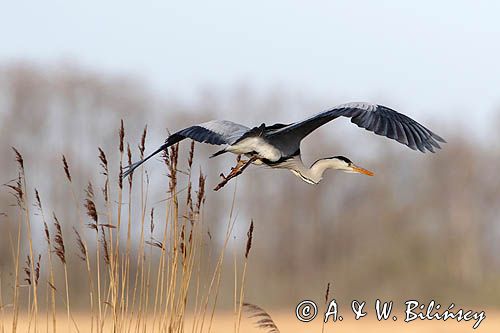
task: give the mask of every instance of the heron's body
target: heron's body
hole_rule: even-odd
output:
[[[351,118],[351,122],[376,134],[393,139],[413,149],[423,152],[429,151],[433,152],[441,147],[438,142],[445,142],[442,138],[410,118],[389,108],[380,105],[365,103],[347,103],[310,117],[302,121],[290,124],[276,124],[269,126],[262,124],[258,127],[250,128],[233,122],[222,120],[215,120],[186,128],[170,135],[162,146],[146,158],[129,166],[123,176],[129,175],[134,169],[159,152],[165,150],[170,146],[186,138],[190,138],[196,141],[216,145],[224,145],[224,147],[212,156],[216,156],[228,152],[238,155],[244,155],[250,158],[249,163],[260,165],[265,164],[273,168],[282,169],[287,169],[304,181],[311,184],[316,184],[320,182],[326,169],[335,169],[347,172],[354,172],[372,175],[370,171],[358,167],[345,157],[339,156],[320,159],[308,167],[303,164],[300,154],[300,144],[302,139],[319,127],[332,120],[342,116]]]
[[[279,161],[282,157],[281,151],[274,146],[268,142],[262,137],[248,137],[236,143],[225,148],[225,151],[233,153],[237,155],[256,155],[260,158],[253,163],[256,164],[262,164],[264,159],[270,162],[275,162]]]

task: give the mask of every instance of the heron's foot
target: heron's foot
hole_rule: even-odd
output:
[[[249,160],[245,161],[241,160],[241,158],[237,158],[237,162],[236,166],[232,167],[230,173],[226,176],[225,177],[223,173],[219,174],[222,179],[222,180],[214,189],[214,191],[218,191],[218,190],[226,185],[231,179],[236,177],[242,173],[246,168],[256,160],[257,160],[257,157],[251,157]]]
[[[232,166],[230,173],[226,176],[225,177],[223,173],[220,174],[220,177],[224,180],[232,178],[240,174],[240,169],[248,162],[246,161],[241,160],[241,156],[239,155],[238,154],[237,161],[236,159],[237,163],[233,168]]]

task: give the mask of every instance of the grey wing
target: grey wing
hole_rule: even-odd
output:
[[[198,142],[216,145],[223,145],[225,144],[230,145],[236,141],[247,132],[250,128],[230,121],[222,120],[215,120],[188,127],[169,136],[166,141],[169,146],[178,142],[186,138],[190,138]]]
[[[272,141],[279,141],[288,142],[300,140],[322,125],[341,116],[351,118],[351,122],[376,134],[393,139],[409,147],[414,150],[419,150],[423,152],[429,151],[434,152],[434,148],[440,148],[439,142],[445,142],[445,140],[414,120],[392,109],[381,105],[366,103],[348,103],[337,106],[330,110],[318,114],[300,122],[295,123],[268,134]]]
[[[198,142],[216,145],[230,145],[236,141],[247,132],[250,128],[230,121],[220,120],[215,120],[188,127],[177,132],[169,136],[166,140],[164,144],[145,158],[124,168],[123,177],[126,177],[132,173],[137,168],[155,155],[162,151],[166,151],[167,148],[187,138],[190,138]]]

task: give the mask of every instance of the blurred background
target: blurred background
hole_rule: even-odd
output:
[[[500,2],[490,1],[331,1],[253,1],[242,4],[232,1],[156,1],[144,2],[87,0],[79,3],[49,0],[42,3],[23,1],[4,3],[0,15],[0,183],[5,184],[18,175],[11,146],[17,147],[25,157],[29,186],[39,188],[47,211],[56,211],[68,230],[75,221],[74,208],[66,202],[69,195],[61,165],[61,154],[67,155],[81,198],[87,181],[101,182],[97,146],[105,149],[116,181],[118,132],[121,118],[136,161],[142,128],[148,124],[147,153],[157,148],[171,131],[216,117],[252,125],[292,122],[344,102],[363,101],[384,104],[410,116],[445,138],[448,143],[437,154],[422,154],[397,143],[357,128],[344,118],[324,126],[304,141],[302,150],[306,164],[324,156],[343,155],[377,174],[373,178],[330,172],[318,186],[307,185],[288,172],[251,167],[237,181],[235,211],[238,219],[229,252],[242,251],[250,218],[255,222],[254,244],[250,258],[246,294],[247,300],[265,307],[291,309],[303,298],[322,300],[327,282],[332,282],[332,294],[338,299],[437,299],[441,304],[451,301],[463,305],[500,306],[500,179],[497,174],[500,163],[500,43]],[[219,192],[208,191],[204,216],[213,235],[222,242],[234,190],[234,182]],[[8,230],[15,231],[14,199],[5,187],[0,193],[0,271],[5,276],[12,272]],[[220,172],[227,172],[235,160],[231,155],[207,160],[216,148],[196,145],[196,160],[208,177],[209,189],[216,185]],[[160,212],[168,180],[164,164],[157,157],[146,165],[151,178],[150,201]],[[220,302],[231,305],[233,289],[231,282],[232,255],[228,255],[227,278]],[[181,144],[181,158],[187,159],[188,142]],[[83,276],[76,270],[70,272],[72,282]],[[36,228],[39,240],[43,229]]]

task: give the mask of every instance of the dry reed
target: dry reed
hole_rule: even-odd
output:
[[[264,310],[258,306],[253,304],[248,303],[244,303],[243,306],[245,310],[249,313],[249,317],[255,319],[255,324],[257,328],[261,329],[266,330],[267,333],[280,333],[280,332],[277,326],[274,322],[270,315]]]
[[[203,333],[211,331],[218,300],[225,252],[236,221],[234,214],[235,198],[234,194],[224,240],[215,263],[210,262],[211,250],[208,254],[204,249],[213,238],[203,218],[203,208],[206,198],[206,176],[200,171],[197,177],[192,175],[195,158],[195,143],[191,142],[186,160],[180,161],[180,145],[172,146],[165,156],[168,181],[168,199],[151,204],[148,198],[150,178],[144,167],[134,178],[129,177],[128,188],[124,190],[123,159],[132,164],[132,150],[126,141],[124,123],[121,119],[118,133],[117,160],[108,157],[103,149],[98,148],[98,161],[103,177],[102,196],[97,196],[90,181],[84,189],[83,212],[75,187],[80,178],[71,172],[70,164],[66,156],[62,155],[62,170],[70,188],[75,207],[75,221],[80,221],[80,225],[71,225],[74,235],[73,242],[67,243],[63,226],[54,212],[52,224],[47,223],[39,190],[34,190],[34,205],[43,222],[39,227],[44,239],[44,253],[36,255],[33,243],[25,173],[26,162],[17,149],[13,148],[19,172],[18,177],[6,185],[15,198],[19,211],[17,235],[11,246],[15,269],[13,280],[12,307],[8,310],[12,315],[12,332],[16,332],[21,304],[26,304],[30,320],[30,331],[39,332],[37,285],[46,280],[45,300],[46,318],[45,332],[57,332],[57,302],[64,304],[67,318],[67,332],[79,331],[78,323],[73,319],[71,293],[73,276],[69,277],[68,271],[76,269],[76,265],[85,265],[88,283],[77,287],[88,290],[88,304],[91,317],[91,332],[101,333],[110,329],[114,332],[185,332],[185,316],[190,304],[194,315],[192,333]],[[251,221],[242,258],[244,262],[238,298],[235,303],[239,304],[235,327],[239,330],[244,294],[245,277],[252,241],[254,225]],[[145,126],[138,146],[139,156],[143,158],[146,150],[147,126]],[[24,280],[30,291],[25,298],[20,289],[23,276],[18,273],[24,271]],[[1,316],[5,318],[4,293],[0,293]],[[158,212],[157,205],[164,205],[163,222]],[[64,295],[58,293],[60,279],[64,281]],[[118,171],[118,178],[110,177],[114,165]],[[73,247],[78,261],[70,260]],[[181,164],[187,167],[187,172],[178,172]],[[62,265],[54,265],[53,254]],[[25,265],[20,268],[20,258],[25,258]],[[87,229],[83,228],[86,214],[87,220]],[[137,193],[132,191],[138,181]],[[25,244],[30,246],[26,256]],[[205,270],[210,272],[208,276],[204,275]],[[146,218],[149,211],[149,224]],[[179,189],[186,190],[183,195]]]

